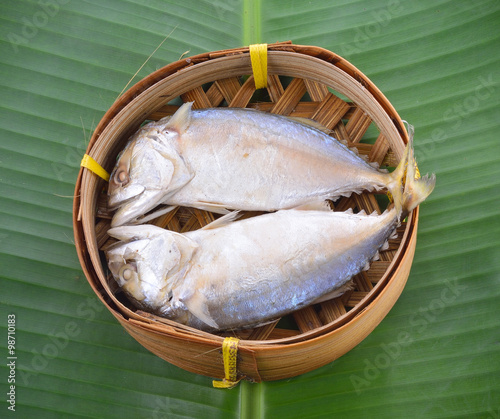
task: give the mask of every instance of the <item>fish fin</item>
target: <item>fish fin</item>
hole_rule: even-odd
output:
[[[220,228],[233,222],[237,219],[243,215],[240,211],[233,211],[215,220],[203,227],[202,226],[202,230],[208,230]]]
[[[120,226],[111,228],[107,231],[108,235],[117,239],[121,241],[127,241],[138,240],[148,238],[152,238],[164,233],[166,231],[159,227],[152,225],[144,225],[132,226],[128,225],[126,226]]]
[[[165,214],[173,210],[174,209],[178,207],[176,206],[168,206],[160,209],[150,214],[146,215],[142,217],[139,217],[132,221],[131,224],[140,224],[148,222]]]
[[[333,131],[316,121],[309,118],[301,117],[295,117],[287,116],[287,118],[295,121],[300,123],[317,129],[327,134],[331,134]]]
[[[353,280],[352,277],[349,281],[340,287],[322,296],[316,300],[311,303],[315,304],[327,301],[338,297],[342,295],[346,292],[352,290],[354,286]]]
[[[319,200],[315,200],[298,206],[293,208],[294,210],[315,211],[326,211],[331,212],[332,210],[328,202],[329,201],[323,200],[325,199],[321,199]]]
[[[195,290],[191,296],[184,302],[188,310],[196,317],[211,327],[215,329],[219,329],[218,325],[212,317],[209,312],[207,304],[207,299],[199,290]]]
[[[199,209],[211,212],[218,214],[226,215],[230,213],[232,211],[230,211],[222,204],[213,203],[211,202],[198,201],[193,203],[192,202],[192,206]]]
[[[172,129],[176,131],[180,134],[184,133],[190,125],[191,117],[191,109],[194,102],[187,102],[180,106],[179,108],[170,118],[165,126],[165,130]]]

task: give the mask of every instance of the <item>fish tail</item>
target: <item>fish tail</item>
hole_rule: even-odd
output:
[[[391,180],[388,185],[397,213],[400,214],[400,219],[404,219],[412,210],[427,198],[434,188],[436,179],[434,174],[425,176],[421,179],[417,166],[414,154],[413,143],[414,129],[412,125],[408,124],[408,131],[409,139],[402,158],[395,170],[390,174]]]
[[[405,149],[403,156],[395,170],[389,174],[390,180],[387,185],[390,195],[395,205],[397,211],[399,214],[402,210],[403,196],[403,188],[405,180],[405,176],[408,162],[409,152],[413,147],[412,140],[412,135],[410,131],[410,138],[408,143]]]
[[[401,209],[401,220],[405,217],[416,207],[428,197],[435,187],[436,179],[435,174],[429,175],[427,173],[424,177],[420,177],[414,155],[413,147],[412,146],[407,149],[407,159],[406,176],[403,193],[402,192]],[[409,145],[411,145],[412,140],[410,140]]]

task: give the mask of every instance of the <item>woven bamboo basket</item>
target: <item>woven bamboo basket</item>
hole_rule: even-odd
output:
[[[380,322],[393,306],[403,289],[409,274],[416,243],[418,207],[399,228],[397,240],[390,240],[389,247],[371,267],[354,278],[354,288],[338,298],[305,308],[271,324],[254,329],[216,334],[207,333],[134,309],[111,279],[102,251],[109,239],[106,233],[110,225],[111,215],[106,207],[106,182],[87,169],[82,168],[77,179],[74,202],[74,229],[77,252],[84,272],[96,295],[132,337],[153,353],[173,364],[192,372],[218,378],[225,377],[221,347],[225,336],[238,336],[237,371],[238,377],[258,382],[293,377],[320,367],[338,358],[361,342]],[[371,161],[390,167],[395,167],[402,156],[408,138],[403,123],[394,108],[370,80],[351,64],[336,54],[318,47],[296,45],[287,42],[268,45],[268,70],[267,89],[256,90],[248,47],[201,54],[172,63],[146,77],[131,88],[112,105],[98,125],[90,141],[86,152],[110,173],[118,155],[129,137],[145,120],[155,120],[173,113],[182,102],[194,101],[194,108],[226,106],[255,108],[263,111],[296,117],[311,118],[331,130],[333,136],[354,146]],[[209,212],[188,208],[179,208],[152,223],[179,232],[197,229],[213,220],[215,216]],[[333,202],[334,209],[340,211],[349,209],[381,212],[379,195],[365,193]],[[371,142],[365,140],[371,129]]]

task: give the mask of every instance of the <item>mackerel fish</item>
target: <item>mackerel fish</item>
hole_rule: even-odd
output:
[[[400,193],[401,170],[390,173],[384,172],[368,163],[346,146],[318,128],[286,117],[250,109],[222,108],[191,110],[192,103],[184,103],[174,115],[145,125],[134,134],[122,152],[111,175],[108,191],[110,210],[116,210],[112,220],[112,227],[128,224],[144,223],[178,206],[194,207],[225,215],[229,210],[270,211],[289,209],[309,203],[346,196],[356,192],[386,189],[394,196]]]

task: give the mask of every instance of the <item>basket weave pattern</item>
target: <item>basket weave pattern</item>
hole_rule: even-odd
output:
[[[241,375],[256,381],[286,378],[317,368],[342,355],[362,340],[382,319],[400,294],[408,275],[414,251],[418,209],[398,228],[398,238],[389,241],[389,249],[380,252],[380,260],[373,262],[369,270],[354,276],[354,288],[339,297],[298,311],[287,317],[285,328],[276,322],[253,329],[217,334],[205,333],[147,313],[136,311],[117,287],[102,263],[102,250],[112,242],[105,232],[109,229],[111,215],[107,209],[104,182],[86,171],[81,171],[77,185],[79,199],[75,198],[75,234],[80,260],[90,284],[103,302],[131,335],[152,352],[174,364],[191,371],[215,377],[224,377],[220,346],[224,336],[236,336],[242,339],[239,347],[238,370]],[[173,99],[180,98],[183,102],[194,101],[193,109],[224,106],[253,108],[286,116],[312,119],[331,131],[332,136],[355,148],[370,161],[386,166],[396,166],[403,152],[406,136],[402,122],[388,101],[365,76],[343,59],[321,48],[297,46],[289,43],[269,45],[267,90],[255,90],[247,48],[204,54],[176,62],[154,73],[133,87],[113,105],[96,129],[88,151],[110,172],[117,154],[140,124],[146,120],[156,120],[174,113],[179,106],[171,104]],[[178,232],[184,232],[201,228],[215,219],[211,212],[181,207],[155,220],[153,224]],[[344,211],[349,208],[367,213],[382,212],[374,193],[365,193],[340,199],[331,205],[335,211]],[[361,141],[372,123],[381,131],[372,145]]]

